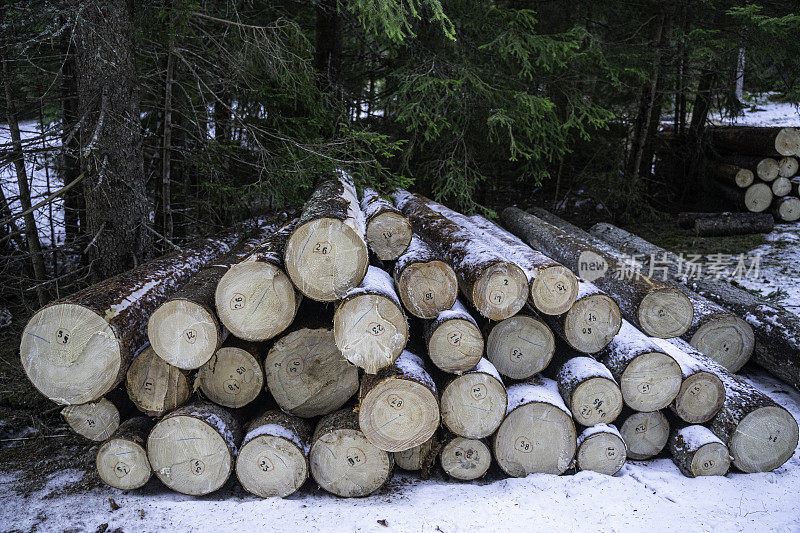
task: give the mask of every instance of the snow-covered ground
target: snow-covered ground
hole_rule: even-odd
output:
[[[742,116],[732,117],[723,115],[719,112],[712,112],[709,118],[713,123],[723,125],[776,126],[787,127],[800,125],[800,110],[795,104],[770,101],[774,94],[770,93],[746,95],[745,99],[746,105]]]

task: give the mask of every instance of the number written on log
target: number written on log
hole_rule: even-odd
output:
[[[205,469],[205,465],[203,461],[199,459],[194,459],[190,459],[190,470],[193,475],[199,476],[203,474]]]
[[[286,372],[290,377],[294,377],[298,376],[304,372],[305,368],[303,359],[299,357],[296,357],[289,360],[286,365]]]
[[[525,436],[521,436],[516,439],[514,446],[514,449],[522,453],[531,453],[533,449],[533,445],[529,438]]]
[[[95,426],[96,422],[94,419],[87,419],[86,422],[87,426],[91,428],[92,428]]]
[[[495,290],[490,293],[490,301],[496,305],[500,305],[503,303],[505,296],[504,292],[499,290]]]
[[[321,255],[328,255],[332,250],[331,244],[327,241],[324,241],[316,243],[313,249],[313,253]]]
[[[580,412],[582,418],[587,419],[591,417],[595,411],[601,418],[606,418],[606,411],[602,408],[604,401],[599,398],[594,398],[592,405],[585,404],[581,407]]]
[[[651,383],[647,382],[643,382],[639,384],[637,388],[640,393],[640,394],[647,395],[651,393],[652,387]]]
[[[56,333],[56,343],[63,345],[67,345],[71,339],[71,335],[69,330],[63,328],[59,328]]]
[[[193,329],[188,329],[183,332],[183,336],[187,343],[191,344],[195,344],[196,341],[198,336],[197,331]]]
[[[366,455],[362,449],[356,447],[352,447],[347,450],[346,455],[346,459],[350,467],[360,467],[366,464]]]
[[[462,338],[462,332],[457,330],[449,333],[447,337],[449,344],[456,346],[460,346]]]
[[[515,347],[511,349],[509,358],[512,363],[518,363],[524,358],[524,354],[521,349],[517,348],[519,347]]]
[[[475,469],[479,461],[479,451],[470,448],[464,451],[458,449],[454,454],[459,462],[461,468],[466,469]]]
[[[641,423],[635,427],[635,433],[638,434],[642,434],[647,432],[647,426],[646,422]]]
[[[246,296],[241,293],[235,293],[230,300],[229,305],[230,310],[240,310],[244,308],[246,304]]]
[[[715,467],[715,462],[713,459],[709,459],[709,460],[704,461],[700,467],[704,470],[709,470]]]
[[[430,301],[434,299],[434,293],[431,291],[429,291],[424,294],[424,301]]]
[[[266,456],[261,456],[258,460],[258,465],[260,469],[264,472],[269,472],[275,469],[274,463]]]
[[[382,235],[386,240],[390,240],[391,239],[393,235],[392,232],[388,231],[386,231],[382,233]]]
[[[555,286],[557,291],[560,292],[565,292],[567,289],[564,283],[560,281],[555,284]]]
[[[403,399],[399,396],[395,394],[390,394],[387,398],[387,402],[389,406],[398,411],[403,409],[404,404]]]
[[[371,335],[376,336],[380,336],[385,331],[385,327],[380,323],[374,322],[368,323],[368,330]]]
[[[115,476],[120,479],[126,476],[130,473],[130,466],[124,462],[120,461],[115,464],[113,469]]]
[[[228,379],[223,383],[223,387],[226,393],[234,396],[239,394],[241,390],[240,384],[237,380],[233,379]]]
[[[473,386],[470,392],[471,397],[476,401],[480,401],[484,399],[487,394],[486,389],[487,391],[485,384],[480,383]]]
[[[615,447],[608,446],[606,450],[606,457],[611,460],[614,460],[617,456],[617,451]]]

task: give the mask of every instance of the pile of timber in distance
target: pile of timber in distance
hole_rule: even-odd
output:
[[[316,188],[299,218],[278,229],[259,227],[250,240],[214,240],[215,255],[202,245],[181,252],[207,255],[189,262],[178,281],[155,290],[178,261],[165,257],[121,277],[138,283],[103,282],[66,301],[105,314],[98,330],[96,318],[45,331],[36,317],[26,330],[60,346],[21,350],[43,390],[54,390],[73,379],[96,378],[99,364],[102,383],[82,383],[79,392],[96,387],[98,393],[52,397],[67,405],[61,414],[76,432],[101,443],[95,462],[102,481],[121,490],[135,490],[155,477],[172,490],[195,496],[215,492],[234,476],[246,491],[258,497],[287,497],[310,480],[341,498],[365,496],[383,487],[397,466],[427,476],[437,467],[449,478],[467,482],[486,476],[493,462],[508,476],[588,470],[613,475],[629,460],[646,460],[666,450],[685,476],[722,475],[732,466],[746,473],[773,470],[789,459],[798,441],[797,423],[786,410],[684,341],[670,337],[681,333],[693,341],[704,323],[720,319],[714,308],[665,284],[595,284],[579,281],[570,268],[579,268],[559,247],[575,251],[578,244],[610,263],[617,257],[613,248],[564,225],[558,228],[517,215],[508,225],[521,239],[482,217],[468,217],[422,197],[399,191],[396,206],[368,189],[359,202],[350,179],[342,174]],[[114,338],[127,352],[112,365],[99,355]],[[37,370],[44,363],[63,373],[50,385]],[[370,254],[382,261],[396,260],[392,275],[367,261]],[[699,346],[714,354],[720,332]],[[668,325],[657,320],[668,311],[679,319]]]

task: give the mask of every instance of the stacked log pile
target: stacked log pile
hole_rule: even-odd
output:
[[[97,471],[105,484],[130,491],[155,478],[173,490],[192,496],[214,493],[232,478],[257,497],[287,497],[311,480],[340,498],[367,496],[390,480],[395,466],[429,476],[437,467],[449,478],[468,482],[493,471],[517,478],[532,473],[562,474],[586,469],[614,476],[626,462],[668,453],[685,476],[725,475],[730,465],[743,472],[772,471],[790,458],[798,439],[797,422],[784,409],[714,360],[729,364],[727,330],[739,326],[736,315],[673,284],[630,279],[585,281],[578,278],[582,251],[608,262],[620,261],[613,248],[589,236],[511,211],[503,214],[508,230],[480,217],[468,217],[415,194],[397,190],[391,201],[368,189],[359,198],[351,180],[343,173],[317,186],[298,219],[278,229],[262,227],[256,239],[238,243],[234,236],[154,261],[44,309],[32,318],[20,349],[30,378],[47,396],[64,405],[64,417],[77,432],[103,443],[97,454]]]

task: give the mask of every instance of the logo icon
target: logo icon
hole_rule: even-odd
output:
[[[578,261],[578,276],[587,281],[592,282],[604,276],[608,269],[608,264],[603,257],[591,251],[586,250],[580,253]]]

